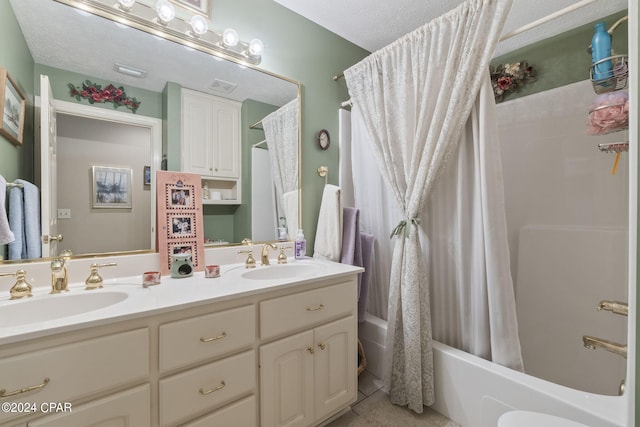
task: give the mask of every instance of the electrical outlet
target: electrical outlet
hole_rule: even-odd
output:
[[[71,217],[71,210],[69,209],[58,209],[57,219],[70,219]]]

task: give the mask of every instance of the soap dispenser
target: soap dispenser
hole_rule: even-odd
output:
[[[298,229],[298,234],[296,238],[295,245],[295,259],[304,259],[306,255],[306,240],[304,236],[303,231],[302,229]]]

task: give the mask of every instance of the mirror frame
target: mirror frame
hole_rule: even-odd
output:
[[[84,11],[139,30],[200,51],[205,53],[288,82],[296,85],[297,90],[298,150],[298,228],[302,228],[302,84],[298,81],[278,74],[228,55],[223,52],[206,48],[206,46],[194,44],[190,38],[186,35],[167,33],[112,13],[106,10],[97,8],[80,0],[53,0],[79,10]],[[159,253],[158,248],[137,250],[105,252],[100,253],[74,254],[69,258],[73,259],[79,259]],[[43,257],[35,259],[0,260],[0,265],[7,264],[26,264],[46,261],[50,261],[57,257]],[[228,244],[215,246],[215,248],[242,246],[242,241]]]

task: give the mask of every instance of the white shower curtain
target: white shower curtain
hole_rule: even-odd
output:
[[[276,190],[276,195],[285,213],[289,236],[293,239],[297,234],[298,220],[298,101],[296,98],[267,116],[262,121],[271,163],[271,170]]]
[[[511,0],[468,0],[455,9],[371,55],[345,72],[345,77],[353,103],[358,109],[371,136],[370,144],[384,179],[401,211],[401,220],[393,231],[395,242],[391,267],[387,335],[385,351],[385,385],[393,403],[404,405],[419,413],[434,401],[431,321],[428,277],[429,271],[423,260],[423,245],[429,240],[419,241],[420,222],[419,215],[437,177],[455,149],[478,92],[511,4]]]

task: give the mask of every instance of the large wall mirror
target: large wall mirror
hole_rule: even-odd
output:
[[[300,84],[288,78],[193,49],[188,42],[171,41],[73,7],[55,0],[9,0],[35,63],[36,96],[45,104],[46,90],[37,88],[40,75],[47,75],[54,99],[50,103],[55,110],[52,136],[57,145],[53,158],[49,160],[36,147],[34,164],[36,184],[42,189],[43,215],[50,209],[52,229],[64,236],[63,240],[48,249],[43,246],[43,257],[52,256],[67,248],[77,255],[115,253],[155,249],[155,213],[154,180],[145,180],[146,165],[151,176],[166,165],[169,170],[181,170],[184,154],[181,150],[182,97],[185,89],[240,103],[240,183],[234,191],[241,195],[240,200],[228,200],[225,193],[213,195],[203,206],[206,242],[210,246],[237,243],[248,237],[255,241],[274,240],[279,236],[277,227],[297,228],[301,217],[299,197],[300,131]],[[125,107],[115,109],[112,104],[92,105],[85,98],[78,102],[70,94],[70,83],[80,87],[85,80],[110,83],[124,87],[131,98],[134,94],[141,103],[135,114]],[[131,169],[133,173],[130,185],[133,206],[123,209],[96,205],[93,192],[101,176],[121,177],[119,169]],[[280,137],[262,126],[263,119],[277,115],[291,105],[295,106],[295,150],[271,150]],[[274,160],[294,170],[297,186],[294,200],[284,201],[272,171]],[[40,178],[41,162],[52,162],[51,168]],[[40,132],[36,113],[35,132]],[[40,141],[39,133],[33,140]]]

